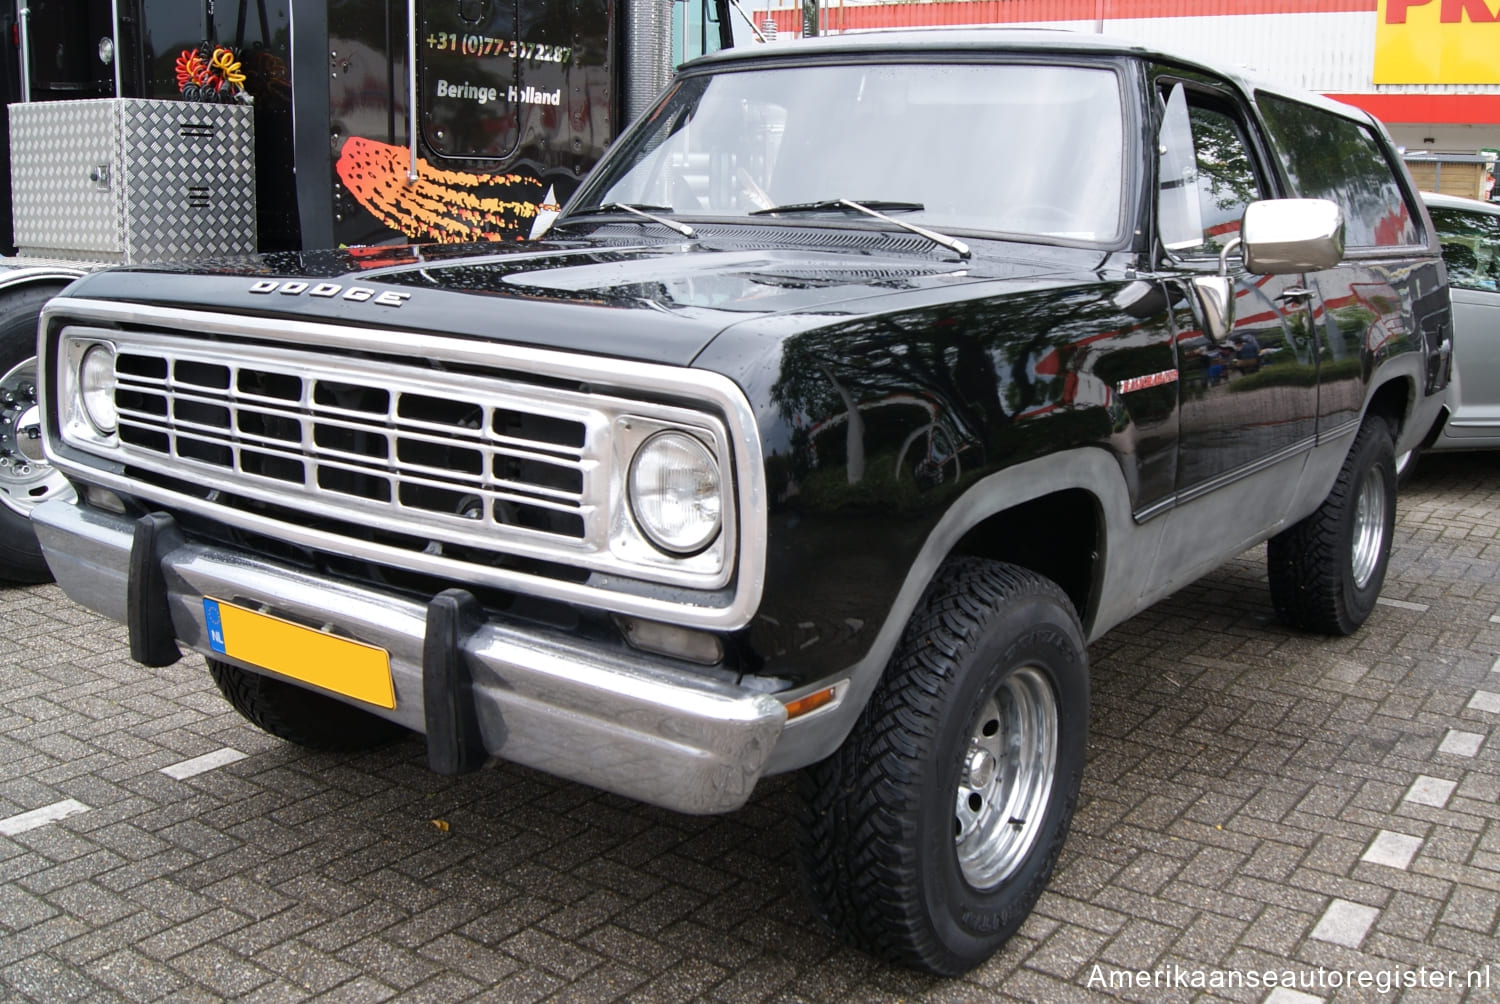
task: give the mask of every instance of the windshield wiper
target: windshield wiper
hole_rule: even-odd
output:
[[[851,209],[917,234],[953,251],[964,259],[971,257],[970,248],[965,242],[890,216],[878,211],[876,207],[893,211],[919,211],[925,208],[922,203],[871,200],[868,204],[840,198],[833,200],[786,205],[753,211],[747,215],[753,216],[795,212],[807,212]]]
[[[920,211],[925,209],[925,204],[907,201],[875,200],[861,200],[857,203],[841,199],[831,199],[810,202],[789,204],[754,210],[746,214],[752,216],[792,213],[846,210],[852,208],[859,210],[911,211]]]
[[[594,210],[584,210],[573,215],[587,215],[593,212],[621,211],[666,227],[686,237],[696,237],[696,230],[688,225],[656,214],[672,211],[672,207],[648,205],[635,205],[616,202],[602,204]]]

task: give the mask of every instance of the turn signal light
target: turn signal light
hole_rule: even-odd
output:
[[[786,710],[788,720],[804,715],[832,703],[836,695],[836,687],[828,687],[787,703]]]

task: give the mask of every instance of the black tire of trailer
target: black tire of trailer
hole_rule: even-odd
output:
[[[1380,594],[1388,564],[1396,510],[1397,477],[1391,428],[1383,418],[1371,415],[1361,427],[1327,498],[1315,512],[1271,539],[1267,547],[1268,576],[1274,611],[1283,623],[1294,628],[1335,636],[1353,634],[1370,615]]]
[[[35,357],[38,319],[43,305],[66,286],[62,283],[44,283],[0,291],[0,377]],[[28,517],[0,502],[0,583],[32,584],[50,581],[52,576]]]
[[[851,734],[831,757],[803,771],[798,859],[810,900],[820,919],[845,941],[880,958],[943,975],[960,975],[985,961],[1019,928],[1050,879],[1076,806],[1086,754],[1089,686],[1083,633],[1073,606],[1057,584],[1025,568],[976,558],[945,562],[907,626],[901,644]]]
[[[319,693],[210,658],[207,662],[211,676],[223,695],[236,710],[253,724],[272,735],[305,748],[327,752],[356,752],[380,747],[408,735],[409,730],[376,715]]]

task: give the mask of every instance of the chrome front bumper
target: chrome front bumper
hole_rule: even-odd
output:
[[[787,718],[779,701],[645,657],[519,622],[486,619],[456,638],[454,657],[465,669],[480,740],[487,753],[662,807],[697,814],[731,811],[744,803],[763,771]],[[285,618],[312,626],[333,624],[342,634],[389,652],[397,706],[389,711],[341,698],[432,738],[424,697],[424,678],[433,676],[428,606],[243,555],[177,540],[158,556],[171,630],[182,645],[222,660],[210,647],[202,600],[206,595],[252,606],[264,604]],[[130,624],[132,554],[136,523],[129,518],[59,500],[38,506],[31,519],[56,579],[71,599],[115,620]]]

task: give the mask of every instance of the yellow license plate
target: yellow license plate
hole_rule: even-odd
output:
[[[395,709],[395,699],[387,651],[326,633],[205,596],[203,602],[211,650],[272,672],[380,707]]]

